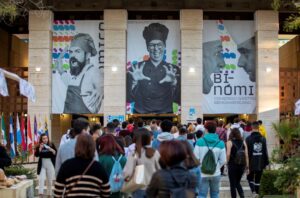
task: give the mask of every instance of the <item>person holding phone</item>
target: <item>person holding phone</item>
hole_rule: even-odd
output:
[[[43,197],[44,191],[44,186],[45,180],[47,177],[47,195],[50,196],[52,191],[51,189],[52,183],[55,178],[55,170],[54,170],[56,154],[56,148],[54,144],[50,142],[48,137],[45,133],[40,136],[39,145],[36,147],[35,152],[35,156],[39,158],[38,162],[37,173],[39,176],[39,197]]]

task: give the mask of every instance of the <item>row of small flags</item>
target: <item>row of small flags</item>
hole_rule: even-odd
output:
[[[41,125],[40,119],[38,124],[37,121],[36,116],[34,116],[34,128],[33,133],[32,135],[31,128],[30,117],[28,114],[27,119],[27,126],[25,130],[25,118],[22,114],[19,120],[19,115],[17,114],[15,122],[16,124],[15,129],[14,126],[13,117],[11,114],[9,117],[9,139],[7,136],[5,124],[5,118],[3,114],[0,116],[1,122],[1,136],[2,136],[1,140],[1,144],[5,147],[7,147],[9,141],[10,143],[10,157],[13,158],[17,155],[17,152],[22,154],[28,152],[29,155],[33,154],[34,147],[39,144],[39,139],[40,135],[44,133],[48,136],[48,134],[47,119],[45,117],[45,121],[43,125],[42,123]],[[16,142],[16,148],[15,145],[15,140]],[[15,139],[16,136],[16,141]]]

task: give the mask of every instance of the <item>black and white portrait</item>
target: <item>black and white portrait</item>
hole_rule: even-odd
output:
[[[53,74],[53,82],[52,82],[54,102],[58,103],[61,105],[54,104],[61,113],[76,113],[87,114],[92,113],[94,114],[102,112],[102,106],[104,89],[103,82],[103,66],[99,60],[99,49],[96,48],[99,46],[99,41],[95,42],[95,39],[88,33],[81,32],[71,36],[69,43],[64,46],[63,50],[60,51],[57,57],[53,62],[54,63]],[[99,25],[95,27],[90,27],[91,30],[97,31],[95,35],[97,34]],[[61,92],[59,95],[54,92]],[[64,85],[65,89],[60,88]]]
[[[132,47],[128,49],[127,80],[127,104],[133,113],[139,113],[143,114],[150,113],[177,113],[180,103],[180,76],[179,37],[175,41],[173,35],[179,36],[176,33],[172,32],[170,41],[169,39],[171,31],[180,31],[176,29],[176,23],[173,22],[173,28],[171,29],[167,27],[168,21],[164,24],[157,22],[150,23],[148,22],[133,24],[134,25],[142,27],[142,32],[135,31],[135,29],[128,28],[128,45]],[[135,42],[142,42],[143,45],[137,46]],[[136,46],[135,51],[131,51],[133,46]],[[143,39],[133,40],[138,37]],[[171,42],[177,42],[175,44]],[[172,43],[169,47],[169,43]]]
[[[203,113],[208,114],[237,113],[235,114],[251,114],[256,112],[256,66],[255,64],[256,56],[254,30],[254,25],[253,21],[223,20],[204,20],[203,37]]]

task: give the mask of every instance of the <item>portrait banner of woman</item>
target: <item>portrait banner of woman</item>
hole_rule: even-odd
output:
[[[128,114],[135,113],[143,114],[160,113],[179,113],[180,109],[180,80],[181,76],[180,63],[180,32],[179,21],[171,20],[157,21],[134,20],[128,21],[127,38],[127,79],[126,92],[127,112]]]

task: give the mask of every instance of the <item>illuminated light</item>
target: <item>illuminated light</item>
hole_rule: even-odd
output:
[[[269,74],[272,70],[272,68],[268,67],[266,69],[267,74],[268,72]]]
[[[24,116],[27,117],[27,114],[25,112]]]
[[[112,66],[112,72],[116,72],[118,69],[118,68],[114,66],[113,68]]]
[[[190,74],[191,73],[195,73],[195,68],[191,67],[189,69]]]
[[[35,70],[36,72],[40,72],[41,70],[41,68],[40,67],[36,67]]]

